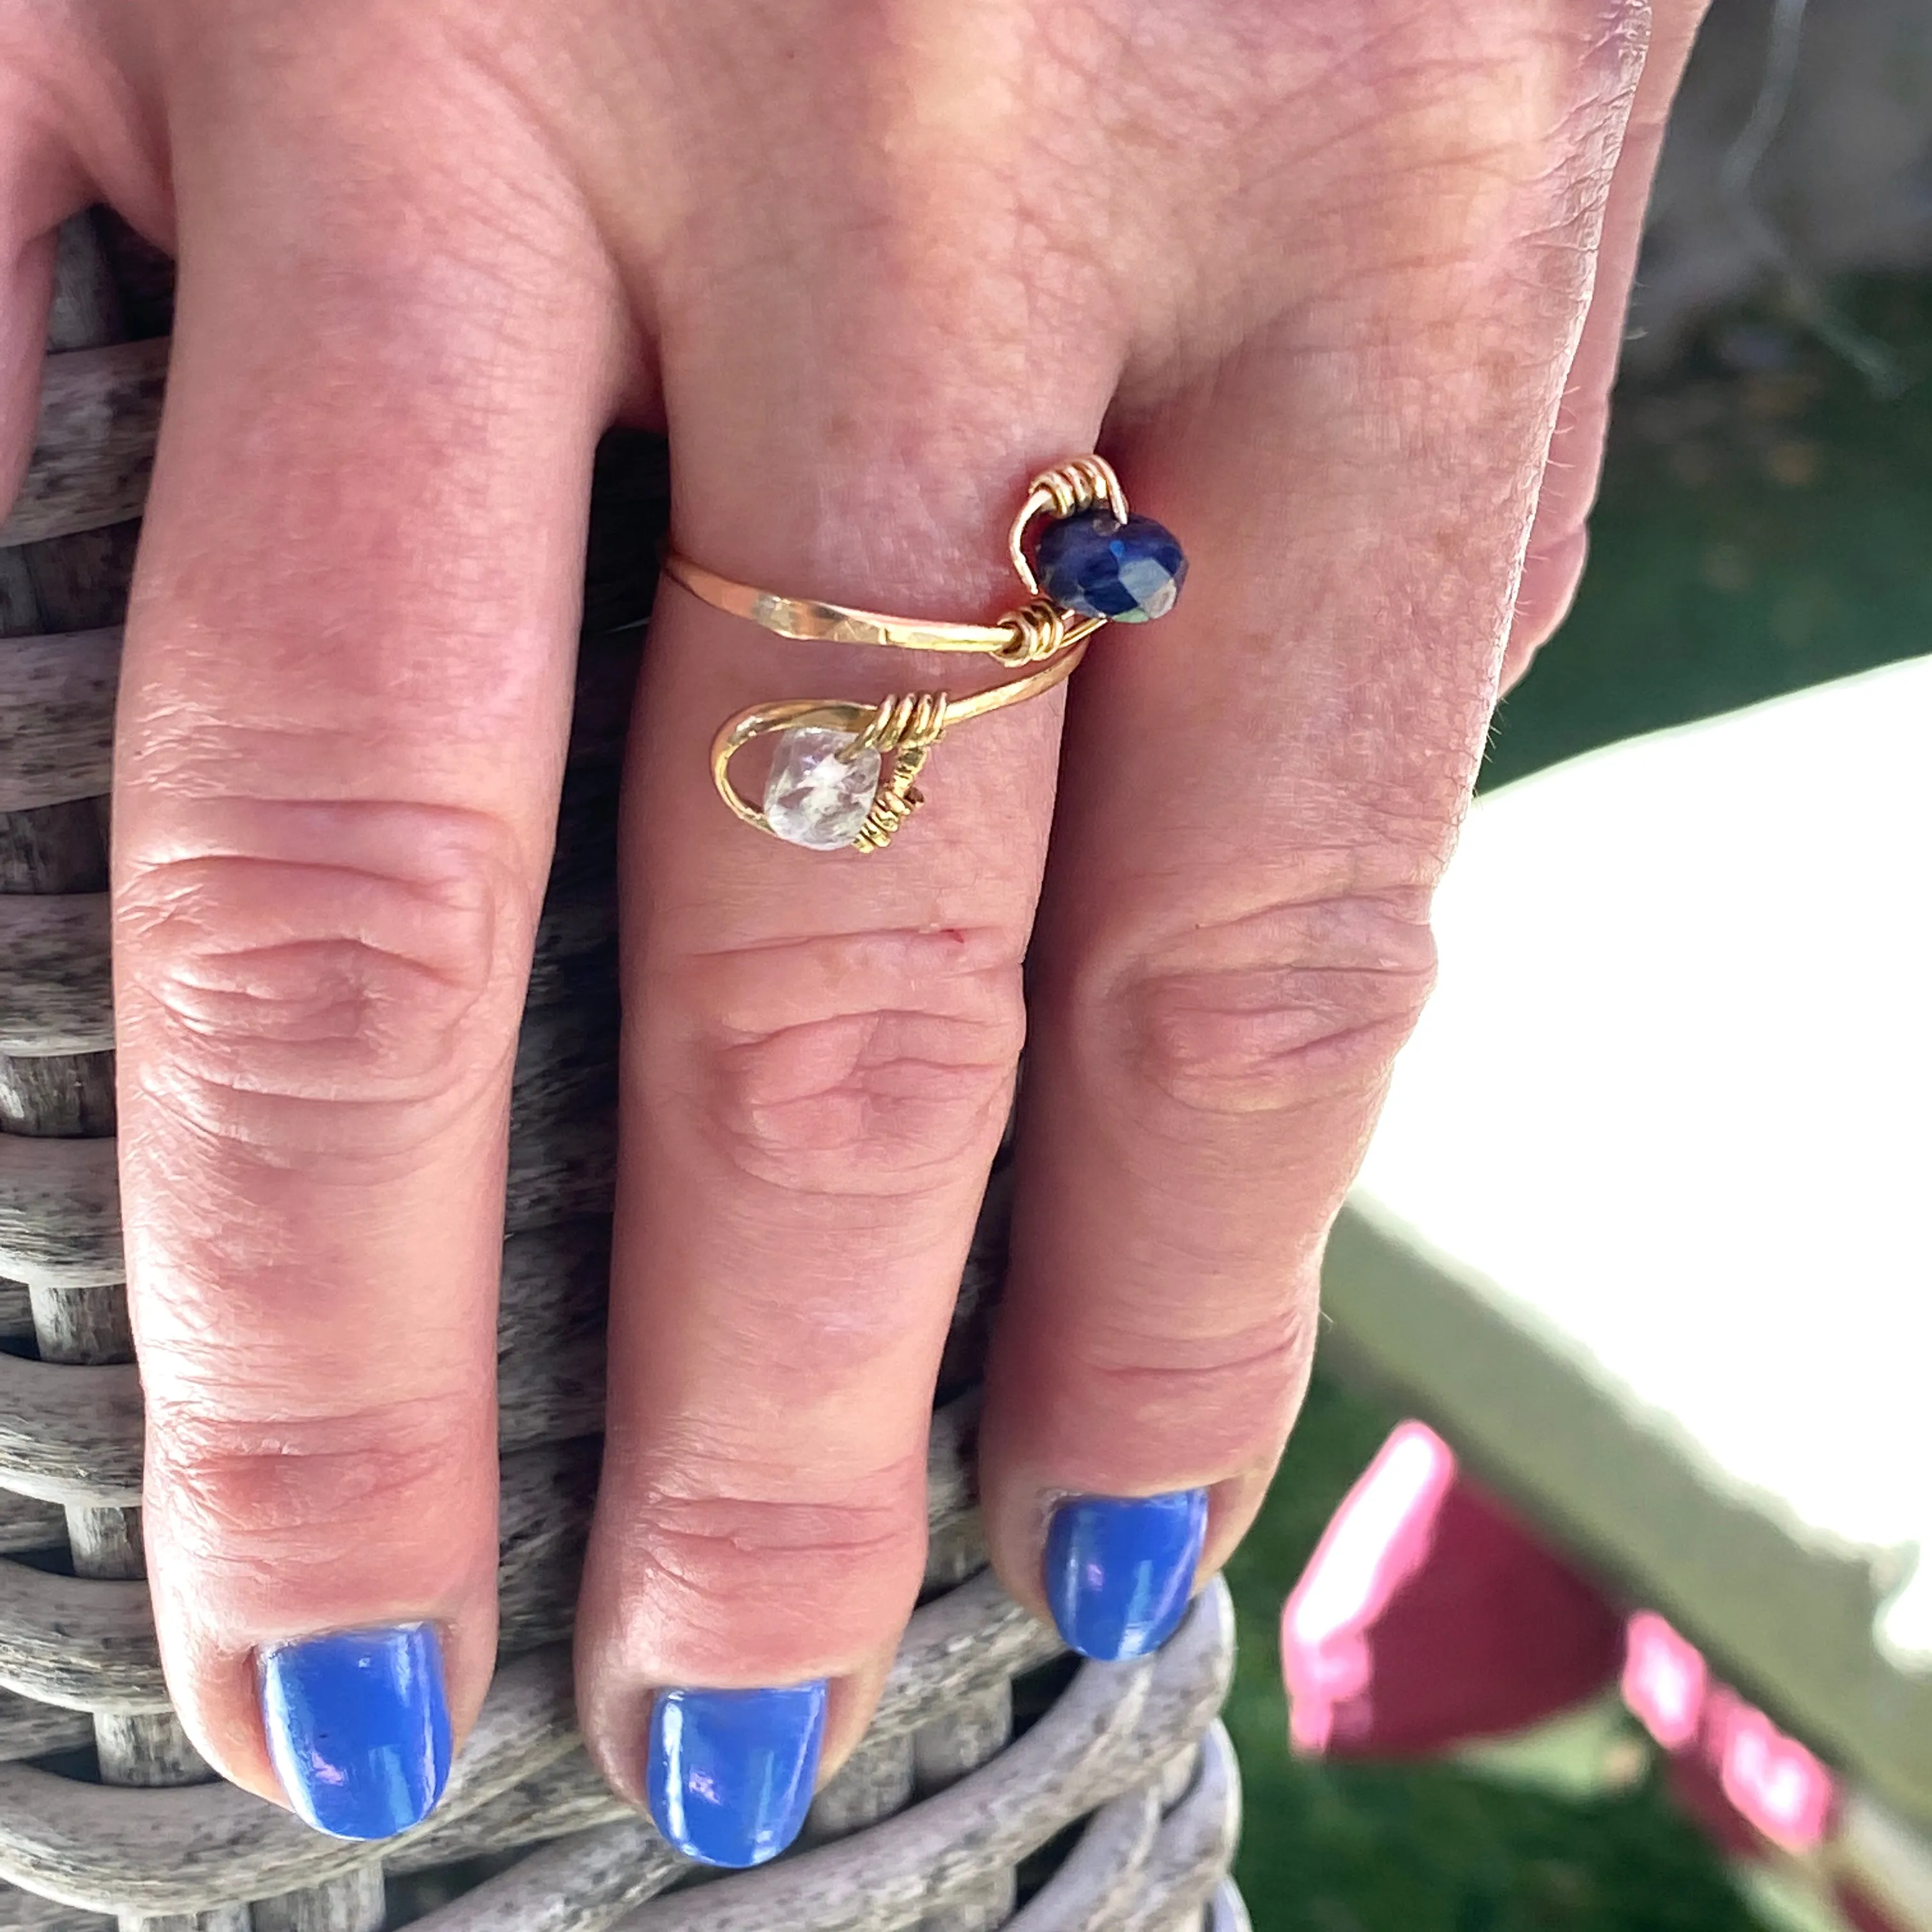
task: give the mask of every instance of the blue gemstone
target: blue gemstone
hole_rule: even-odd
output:
[[[1150,518],[1132,514],[1123,524],[1103,506],[1098,506],[1051,524],[1038,541],[1036,571],[1046,593],[1059,604],[1082,615],[1102,616],[1117,622],[1143,622],[1163,616],[1174,606],[1186,574],[1186,559],[1178,541],[1165,526]]]

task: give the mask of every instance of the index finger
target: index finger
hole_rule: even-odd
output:
[[[113,908],[129,1294],[148,1405],[147,1525],[157,1619],[171,1690],[191,1736],[219,1770],[340,1836],[385,1837],[426,1813],[489,1679],[495,1652],[496,1492],[494,1322],[510,1068],[556,811],[591,453],[604,410],[613,314],[592,272],[574,279],[452,214],[430,254],[350,188],[364,166],[331,147],[292,158],[286,130],[213,112],[219,136],[177,148],[182,250],[172,376],[127,634],[117,743]],[[420,219],[447,185],[426,179],[412,190]]]

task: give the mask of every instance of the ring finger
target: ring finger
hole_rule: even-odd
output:
[[[1072,689],[1060,814],[1034,962],[1035,1042],[1019,1130],[1016,1222],[981,1432],[982,1489],[994,1559],[1015,1594],[1053,1616],[1076,1648],[1104,1659],[1142,1654],[1174,1627],[1198,1576],[1225,1560],[1258,1508],[1300,1398],[1313,1346],[1320,1252],[1433,973],[1428,907],[1476,775],[1558,401],[1593,298],[1613,328],[1628,288],[1636,223],[1654,159],[1661,111],[1617,159],[1636,72],[1630,45],[1549,37],[1516,46],[1504,20],[1491,64],[1456,70],[1462,107],[1483,123],[1485,85],[1544,101],[1549,121],[1468,174],[1438,169],[1436,191],[1389,218],[1466,238],[1466,256],[1449,268],[1420,248],[1348,252],[1353,273],[1306,302],[1195,389],[1162,400],[1124,440],[1128,481],[1191,544],[1191,590],[1176,616],[1124,649],[1099,650]],[[1641,85],[1660,109],[1676,84],[1691,22],[1661,26]],[[1592,278],[1605,223],[1625,245]],[[1312,206],[1339,184],[1299,183]]]

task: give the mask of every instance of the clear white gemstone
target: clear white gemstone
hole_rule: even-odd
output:
[[[838,754],[854,742],[857,734],[822,727],[802,726],[788,730],[779,736],[765,789],[763,812],[771,830],[787,842],[818,850],[848,847],[872,807],[880,782],[881,761],[878,752],[868,748],[848,760]]]

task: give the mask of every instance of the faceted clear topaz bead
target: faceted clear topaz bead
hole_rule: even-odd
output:
[[[801,726],[786,730],[778,736],[764,792],[764,810],[766,824],[781,838],[813,850],[830,850],[849,846],[862,826],[876,797],[882,768],[880,753],[869,748],[848,760],[838,754],[855,742],[856,734],[825,728]]]
[[[1102,504],[1054,522],[1041,534],[1036,554],[1036,568],[1043,591],[1056,602],[1078,614],[1129,622],[1147,621],[1164,615],[1174,607],[1188,568],[1185,555],[1174,536],[1156,520],[1136,514],[1120,524]]]

